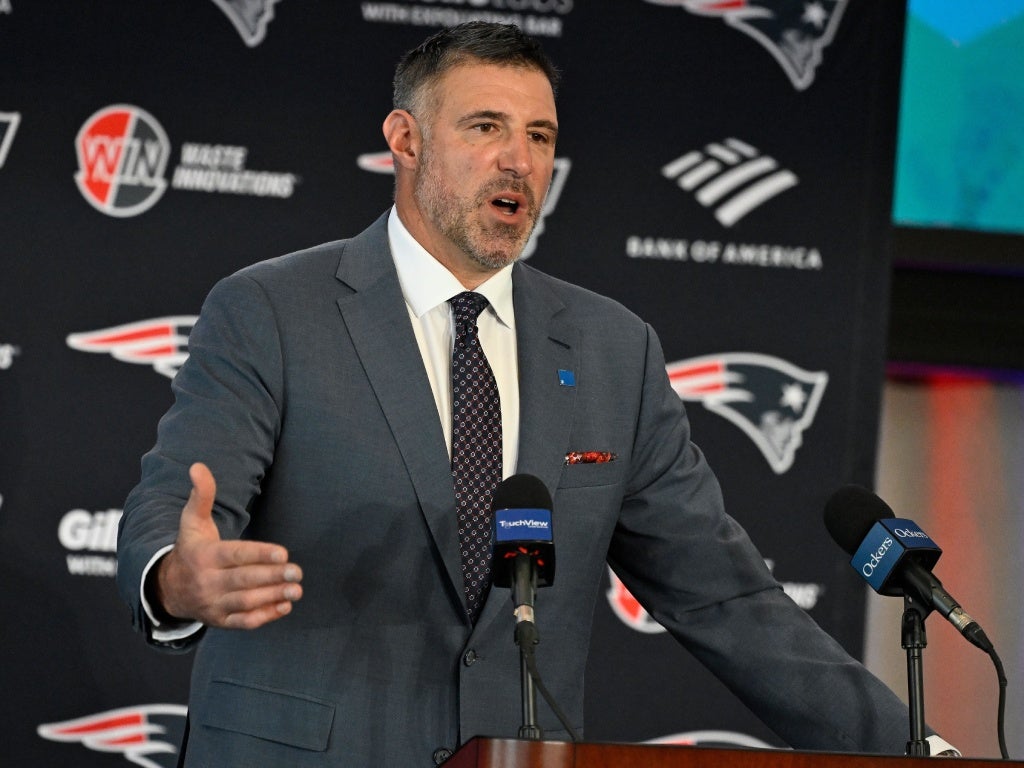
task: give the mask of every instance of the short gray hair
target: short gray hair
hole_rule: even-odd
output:
[[[393,82],[393,108],[405,110],[415,115],[424,108],[423,99],[427,90],[452,68],[472,61],[537,69],[549,79],[553,93],[557,91],[559,72],[540,45],[514,25],[483,22],[468,22],[439,31],[426,39],[422,44],[406,53],[397,65]]]

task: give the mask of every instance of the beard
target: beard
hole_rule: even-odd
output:
[[[430,154],[421,149],[421,169],[415,181],[415,195],[427,217],[436,228],[475,263],[488,269],[500,269],[515,261],[522,252],[537,223],[539,211],[533,191],[523,179],[499,178],[487,183],[471,196],[464,196],[455,191],[437,170]],[[525,196],[528,222],[525,227],[515,224],[492,223],[486,224],[474,214],[490,204],[490,200],[501,191],[512,191]]]

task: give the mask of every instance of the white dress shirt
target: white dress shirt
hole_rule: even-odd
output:
[[[447,301],[467,289],[412,237],[393,208],[388,221],[389,241],[415,336],[423,359],[450,455],[452,426],[452,393],[451,364],[454,330],[454,315]],[[483,311],[478,320],[478,336],[496,380],[501,404],[502,426],[503,478],[514,474],[517,460],[519,424],[519,402],[516,336],[510,263],[474,290],[488,299],[490,306]]]

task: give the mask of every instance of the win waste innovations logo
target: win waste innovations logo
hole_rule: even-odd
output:
[[[150,209],[160,200],[168,186],[178,191],[284,200],[290,198],[302,179],[295,173],[252,169],[248,167],[249,147],[229,144],[187,141],[181,143],[178,162],[169,175],[168,168],[172,146],[162,126],[151,114],[134,105],[118,104],[103,108],[89,117],[78,132],[75,143],[78,166],[75,179],[82,195],[95,209],[109,216],[122,218],[136,216]]]
[[[87,201],[100,212],[114,217],[131,217],[148,210],[161,198],[167,186],[165,172],[170,153],[170,143],[161,125],[146,111],[133,105],[117,104],[100,109],[87,119],[78,133],[75,143],[79,169],[75,176],[80,191]]]

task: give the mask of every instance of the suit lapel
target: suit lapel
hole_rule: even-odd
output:
[[[405,304],[388,245],[385,215],[363,233],[347,243],[336,276],[349,290],[337,302],[353,344],[390,427],[419,500],[425,518],[459,600],[464,603],[463,583],[449,458],[433,397],[420,354],[405,308]]]
[[[581,375],[579,329],[564,317],[564,303],[530,270],[518,264],[514,273],[514,287],[520,384],[520,427],[517,472],[531,474],[541,479],[552,494],[557,487],[565,458],[576,399],[576,387],[564,379]]]

